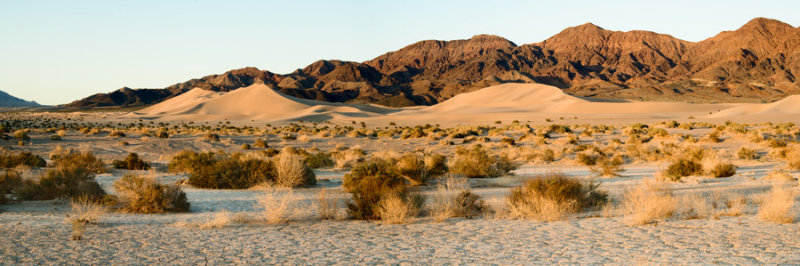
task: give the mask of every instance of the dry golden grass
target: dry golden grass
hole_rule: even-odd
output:
[[[677,199],[673,196],[669,185],[665,183],[652,180],[644,180],[644,182],[636,187],[625,192],[621,202],[619,211],[625,215],[624,222],[630,225],[642,225],[665,219],[673,216],[677,210]]]
[[[570,214],[570,210],[576,205],[576,201],[559,201],[537,194],[527,198],[529,202],[528,204],[507,204],[507,215],[513,218],[528,218],[543,221],[556,221],[564,219]]]
[[[783,170],[777,169],[775,170],[770,172],[762,178],[767,181],[783,182],[791,182],[795,181],[791,174]]]
[[[234,223],[235,219],[233,215],[230,211],[226,210],[222,210],[212,214],[209,218],[202,223],[196,227],[203,229],[216,228],[223,228],[228,226]]]
[[[762,196],[760,205],[758,209],[758,217],[764,221],[780,223],[793,223],[795,218],[795,214],[792,208],[794,205],[794,196],[791,190],[780,186],[774,186],[770,192],[765,194]]]
[[[295,194],[293,190],[286,188],[264,188],[262,194],[257,197],[257,209],[260,209],[260,216],[265,223],[270,224],[282,224],[296,219],[302,216],[303,211],[298,205],[299,197]]]
[[[470,191],[467,179],[461,178],[449,177],[444,183],[438,184],[432,198],[432,202],[429,206],[429,213],[435,221],[440,222],[452,217],[460,217],[471,218],[478,215],[487,208],[485,203],[481,199],[477,198],[474,200],[465,199],[461,194],[474,195]]]
[[[101,216],[105,215],[108,211],[106,207],[99,202],[92,200],[87,197],[80,197],[71,201],[72,210],[66,221],[71,225],[72,231],[71,240],[81,240],[88,224],[94,224],[98,222]]]
[[[275,157],[274,161],[276,173],[275,179],[275,183],[280,186],[287,187],[296,187],[305,184],[313,184],[317,182],[313,182],[309,183],[309,180],[315,178],[313,172],[305,165],[303,156],[289,151],[288,149],[283,149],[285,150]]]
[[[331,195],[328,189],[321,189],[317,196],[317,206],[316,204],[318,214],[322,220],[328,220],[340,218],[340,200],[336,198]]]
[[[380,217],[382,222],[392,224],[406,224],[412,222],[414,218],[419,214],[419,209],[413,201],[405,200],[399,195],[393,194],[386,197],[381,200],[378,207],[378,214]]]

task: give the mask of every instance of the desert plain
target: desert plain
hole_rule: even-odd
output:
[[[701,103],[604,101],[567,95],[558,88],[540,84],[502,84],[464,93],[436,105],[396,108],[380,106],[321,102],[285,96],[262,83],[224,93],[196,89],[151,106],[133,111],[49,112],[1,112],[3,138],[0,142],[5,173],[0,218],[0,264],[543,264],[583,262],[597,264],[800,264],[796,200],[800,170],[800,98],[794,95],[772,103]],[[84,166],[66,166],[72,157],[97,163],[73,189],[65,176]],[[95,182],[103,192],[86,192],[84,184]],[[157,196],[142,190],[156,186]],[[13,160],[22,153],[33,160]]]

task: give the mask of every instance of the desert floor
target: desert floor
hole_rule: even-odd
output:
[[[439,222],[424,216],[402,225],[353,220],[346,217],[343,202],[350,197],[340,186],[347,169],[315,169],[319,183],[315,187],[297,189],[299,215],[286,224],[270,225],[257,222],[233,222],[221,228],[198,228],[192,224],[201,224],[223,210],[244,218],[259,216],[255,201],[261,190],[210,190],[181,185],[192,205],[190,213],[170,214],[132,214],[113,212],[105,214],[97,224],[89,225],[82,240],[70,241],[71,227],[65,220],[70,214],[70,203],[64,200],[18,202],[0,206],[0,264],[258,264],[269,263],[292,264],[500,264],[600,263],[627,264],[653,263],[662,264],[800,264],[800,226],[763,221],[757,217],[759,197],[776,185],[798,193],[797,181],[765,180],[769,172],[785,167],[783,162],[772,160],[737,160],[733,154],[741,147],[753,147],[766,155],[770,150],[763,144],[752,144],[744,137],[725,133],[721,143],[699,142],[695,144],[709,147],[738,166],[737,175],[724,178],[697,177],[669,184],[676,195],[737,193],[747,197],[749,203],[741,216],[714,215],[696,218],[675,218],[644,225],[630,225],[624,221],[625,216],[601,210],[573,215],[564,220],[551,222],[497,217],[490,214],[472,219],[454,218]],[[61,141],[49,141],[50,133],[31,133],[31,144],[19,148],[13,140],[0,142],[6,149],[30,151],[45,158],[58,146],[92,151],[105,161],[122,158],[129,152],[135,152],[154,164],[156,171],[149,173],[165,183],[175,183],[187,176],[164,172],[171,155],[183,150],[214,150],[241,151],[241,145],[264,136],[273,148],[289,146],[330,150],[338,146],[360,147],[370,154],[391,150],[402,152],[421,148],[452,155],[455,145],[441,145],[441,141],[428,139],[326,137],[310,136],[302,141],[280,139],[277,135],[222,135],[219,142],[208,141],[197,135],[180,134],[164,139],[129,133],[126,138],[111,138],[104,134],[86,135],[71,130]],[[628,189],[656,176],[670,161],[635,161],[624,164],[620,177],[598,178],[588,167],[578,164],[567,153],[552,162],[526,161],[511,175],[498,178],[469,180],[472,190],[500,209],[510,188],[537,174],[556,172],[599,182],[615,201]],[[319,220],[313,207],[319,191],[324,189],[343,200],[338,220]],[[610,139],[622,138],[622,128],[612,133],[579,138],[582,143],[608,144]],[[132,170],[112,170],[95,178],[109,191],[113,182]],[[688,134],[700,139],[714,130],[707,128],[668,130],[671,135]],[[485,146],[495,150],[508,149],[499,143],[499,136],[493,136]],[[543,147],[523,141],[516,146],[535,151]],[[651,146],[662,142],[681,142],[680,137],[651,140]],[[423,195],[430,196],[435,188],[428,186],[415,189]],[[35,177],[44,170],[30,169],[24,174]],[[558,137],[544,147],[561,145]],[[789,170],[788,175],[796,179],[800,173]],[[117,145],[124,140],[127,146]]]

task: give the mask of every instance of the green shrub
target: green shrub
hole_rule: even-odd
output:
[[[717,178],[728,177],[732,176],[736,174],[736,168],[737,167],[732,164],[728,163],[720,163],[716,165],[709,171],[711,175]]]
[[[678,181],[683,177],[695,175],[703,175],[703,168],[702,164],[692,160],[682,158],[668,166],[668,167],[665,173],[668,178],[673,181]]]
[[[330,153],[322,152],[321,151],[316,153],[306,155],[305,160],[306,165],[314,169],[321,168],[329,168],[334,166],[335,162],[332,158]]]
[[[447,169],[444,156],[437,154],[424,154],[412,152],[409,152],[400,157],[395,166],[402,177],[406,178],[409,183],[413,186],[423,185],[429,180],[440,176],[446,173]]]
[[[223,152],[211,152],[199,153],[192,151],[184,151],[173,157],[168,166],[171,172],[186,172],[189,176],[188,180],[191,185],[202,188],[225,189],[245,189],[263,183],[271,183],[275,182],[276,170],[274,165],[271,161],[255,159],[245,159],[239,154],[235,153],[231,155]]]
[[[114,160],[112,163],[113,167],[117,169],[138,170],[146,170],[150,169],[150,165],[146,162],[139,158],[137,153],[129,153],[127,157],[123,160]]]
[[[473,178],[498,177],[509,174],[513,170],[517,168],[517,164],[510,160],[507,156],[491,155],[478,144],[468,149],[460,147],[456,150],[456,155],[450,168],[450,171],[455,174],[462,175],[469,178]]]
[[[393,166],[392,163],[384,160],[376,159],[361,163],[354,167],[351,172],[345,175],[343,179],[343,186],[346,191],[352,194],[352,199],[347,203],[348,209],[348,213],[356,219],[369,220],[376,220],[381,219],[379,210],[381,201],[390,197],[398,197],[405,203],[419,202],[421,206],[421,200],[413,196],[408,192],[406,183],[404,179]]]
[[[46,162],[42,157],[33,154],[29,152],[22,152],[15,154],[5,152],[0,155],[0,168],[13,168],[20,165],[24,165],[34,167],[46,167]]]
[[[74,168],[84,168],[94,174],[106,173],[106,169],[102,161],[97,158],[94,154],[88,151],[79,152],[72,150],[67,150],[51,155],[51,159],[57,167]]]
[[[605,204],[608,200],[608,192],[598,190],[599,183],[585,182],[579,179],[570,177],[560,173],[541,175],[528,180],[520,186],[512,189],[506,199],[509,207],[516,216],[523,218],[532,218],[546,220],[557,220],[569,213],[576,213],[589,208],[596,208]]]
[[[137,213],[189,212],[190,205],[184,192],[176,185],[169,185],[161,184],[150,178],[131,175],[126,175],[114,182],[113,186],[118,200],[123,211]]]
[[[48,170],[37,182],[26,180],[20,188],[14,192],[18,198],[24,200],[49,200],[62,197],[77,198],[81,197],[96,200],[103,198],[106,194],[100,185],[95,181],[95,171],[83,165],[74,165],[70,164],[62,165],[57,164],[55,169]]]

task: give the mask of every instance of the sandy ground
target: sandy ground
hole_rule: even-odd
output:
[[[548,222],[481,217],[474,219],[455,218],[440,223],[426,216],[402,226],[344,219],[325,221],[317,219],[313,205],[321,188],[330,190],[342,200],[349,196],[340,189],[344,170],[317,169],[318,186],[296,190],[304,215],[288,224],[237,223],[218,229],[199,229],[178,224],[198,224],[223,210],[247,217],[257,217],[256,199],[262,192],[255,190],[209,190],[183,186],[192,205],[190,213],[149,215],[109,212],[96,225],[89,225],[81,241],[70,241],[71,227],[65,220],[70,212],[70,204],[63,201],[22,202],[0,206],[0,264],[456,264],[551,264],[555,263],[628,264],[800,264],[800,225],[765,222],[756,217],[758,196],[777,184],[800,194],[796,181],[781,183],[763,180],[767,173],[784,167],[785,163],[769,159],[751,160],[732,159],[739,148],[750,147],[766,158],[773,150],[766,142],[753,143],[745,136],[722,133],[723,143],[686,143],[679,134],[701,139],[714,129],[702,128],[691,130],[672,128],[669,137],[655,139],[645,146],[670,144],[707,146],[739,167],[734,177],[693,179],[670,185],[677,195],[697,193],[704,195],[733,192],[746,195],[751,203],[742,216],[693,219],[673,219],[643,226],[628,226],[620,216],[608,216],[599,211],[572,216],[566,221]],[[800,98],[792,97],[771,104],[704,104],[627,102],[623,103],[598,102],[566,95],[545,85],[508,84],[460,95],[437,106],[396,109],[379,107],[321,103],[284,96],[264,87],[243,88],[227,94],[194,91],[134,113],[35,113],[3,114],[4,119],[20,115],[37,121],[58,120],[80,123],[142,123],[153,127],[178,126],[189,121],[214,128],[223,125],[253,125],[262,130],[266,124],[281,125],[298,120],[331,122],[319,126],[340,125],[358,127],[364,121],[368,128],[389,126],[391,121],[399,125],[439,124],[444,125],[508,123],[515,119],[532,125],[656,123],[675,119],[679,122],[800,122]],[[20,148],[15,141],[0,141],[4,148],[29,151],[46,158],[58,146],[91,151],[107,162],[135,152],[155,166],[159,180],[170,184],[186,176],[163,173],[170,156],[182,150],[208,150],[243,151],[241,146],[262,137],[274,148],[291,146],[329,151],[338,146],[363,148],[368,154],[389,150],[404,152],[420,148],[452,156],[455,148],[466,144],[446,145],[431,138],[367,138],[306,136],[308,140],[287,141],[263,131],[253,134],[221,134],[219,142],[204,140],[201,133],[171,135],[169,139],[150,137],[131,129],[124,138],[109,137],[107,132],[89,136],[70,130],[61,141],[50,141],[51,133],[32,132],[30,142]],[[580,166],[571,158],[560,158],[555,163],[529,162],[508,177],[470,180],[473,190],[494,206],[501,204],[509,189],[535,174],[559,172],[586,179],[595,175],[586,167]],[[667,162],[628,162],[621,177],[595,179],[617,200],[624,191],[663,170]],[[578,135],[582,144],[608,145],[612,139],[628,141],[620,128],[611,134],[596,132],[591,136]],[[544,146],[529,140],[520,142],[521,150],[565,149],[561,134]],[[113,170],[96,178],[112,194],[111,184],[128,171]],[[506,150],[500,135],[493,135],[485,146],[492,151]],[[431,196],[433,187],[419,189],[423,195]],[[37,176],[43,170],[29,170],[27,176]],[[800,175],[797,171],[788,173],[796,180]]]
[[[604,217],[591,213],[557,222],[499,219],[488,217],[472,219],[454,218],[441,223],[422,217],[408,225],[390,225],[373,222],[346,220],[323,221],[314,218],[313,209],[305,216],[285,225],[235,224],[216,229],[201,229],[176,226],[177,222],[200,223],[221,209],[256,216],[255,197],[262,192],[251,190],[210,190],[184,187],[193,208],[190,213],[152,215],[109,213],[96,225],[90,225],[82,241],[69,241],[71,230],[65,221],[70,205],[60,201],[28,202],[3,206],[4,211],[0,216],[1,243],[0,262],[12,264],[254,264],[270,263],[291,264],[476,264],[590,263],[637,264],[646,263],[669,264],[757,264],[800,263],[799,225],[767,223],[756,218],[751,208],[744,216],[713,219],[673,220],[642,226],[628,226],[618,217]],[[742,174],[730,178],[675,184],[677,193],[708,192],[720,190],[765,191],[774,184],[757,177],[772,168],[771,164],[760,164],[748,168]],[[553,167],[527,166],[517,170],[517,175],[492,180],[472,180],[474,191],[482,195],[490,202],[498,202],[507,192],[509,187],[520,183],[528,175],[556,170],[575,176],[586,176],[588,168],[575,166]],[[662,166],[650,164],[629,166],[623,177],[598,179],[613,197],[656,172]],[[319,189],[339,187],[342,174],[331,171],[319,170],[320,186],[298,190],[302,206],[311,206]],[[100,175],[97,180],[108,188],[123,172]],[[161,182],[171,182],[182,176],[160,175]]]

